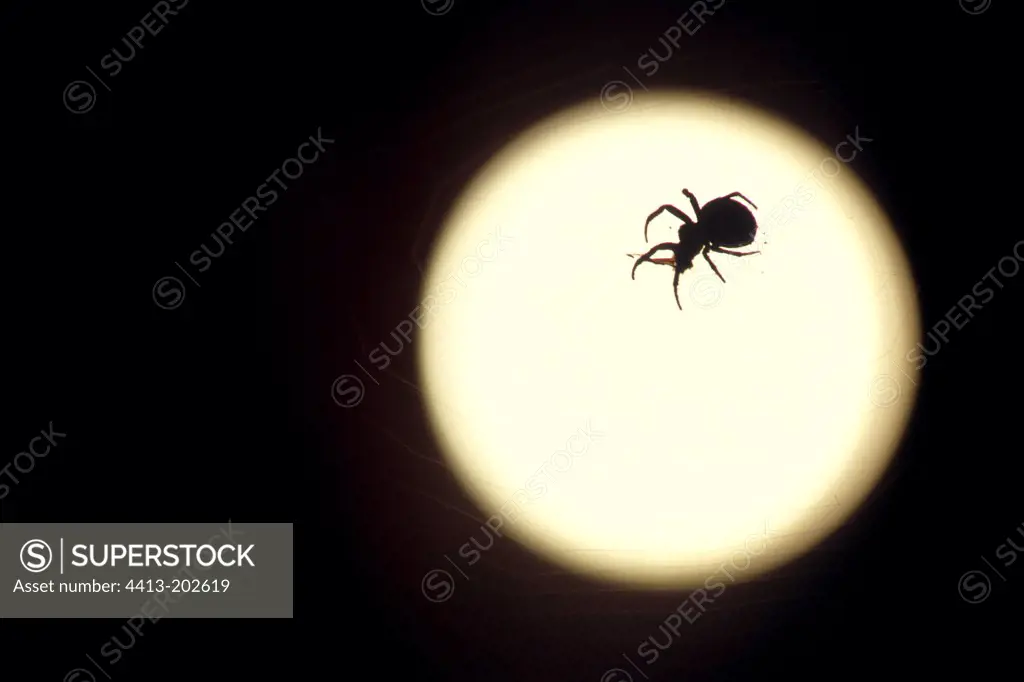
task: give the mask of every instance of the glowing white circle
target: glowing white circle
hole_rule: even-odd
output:
[[[522,134],[491,160],[458,199],[434,248],[424,285],[420,370],[431,420],[456,475],[479,506],[502,522],[499,530],[557,563],[592,577],[650,587],[699,585],[723,562],[733,561],[735,580],[745,580],[805,552],[852,513],[881,477],[903,432],[916,392],[917,370],[904,358],[921,334],[910,268],[887,218],[853,170],[857,155],[870,153],[870,131],[851,131],[847,144],[830,150],[798,129],[751,107],[701,94],[672,92],[638,97],[626,112],[611,115],[596,102],[559,113]],[[700,255],[680,279],[681,313],[672,298],[672,268],[644,263],[631,282],[629,253],[641,253],[657,242],[676,241],[679,222],[666,213],[652,222],[650,244],[643,243],[644,220],[661,204],[673,204],[695,218],[683,189],[690,189],[702,204],[737,190],[757,204],[758,238],[742,251],[762,250],[751,257],[710,254],[727,282],[723,285]]]

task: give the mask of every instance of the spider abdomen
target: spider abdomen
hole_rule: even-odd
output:
[[[742,204],[731,199],[719,198],[709,202],[701,208],[699,223],[703,227],[711,244],[723,247],[740,247],[748,245],[754,241],[757,229],[757,223],[751,211]]]

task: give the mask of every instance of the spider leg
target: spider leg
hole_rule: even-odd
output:
[[[646,253],[636,259],[631,274],[631,279],[635,279],[635,273],[640,264],[646,261],[653,262],[652,258],[653,254],[660,250],[674,250],[676,245],[673,243],[667,242],[655,246]]]
[[[762,253],[759,251],[745,252],[741,252],[733,251],[725,249],[718,247],[711,247],[711,250],[717,253],[720,253],[740,257]]]
[[[682,194],[688,198],[695,213],[699,221],[700,217],[701,208],[694,194],[687,189],[683,189]]]
[[[682,309],[681,304],[679,300],[678,287],[680,276],[680,272],[677,268],[674,275],[673,282],[674,293],[677,306],[681,311]]]
[[[666,258],[651,258],[647,261],[654,264],[665,265],[675,265],[675,256],[671,256]],[[632,258],[638,258],[643,254],[625,254]]]
[[[702,254],[715,273],[724,284],[725,280],[721,274],[716,266],[710,258],[709,253],[709,248],[706,247],[702,252]]]
[[[663,212],[667,211],[672,215],[682,221],[687,225],[693,225],[694,221],[689,216],[679,209],[671,205],[663,205],[649,215],[646,221],[644,230],[645,242],[648,240],[648,228],[649,224],[652,220]]]
[[[755,209],[757,209],[757,206],[745,196],[739,192],[733,192],[722,198],[729,198],[738,197],[742,199],[752,206]]]

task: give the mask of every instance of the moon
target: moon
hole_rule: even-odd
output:
[[[823,144],[800,129],[752,106],[694,91],[661,91],[638,96],[625,112],[610,113],[595,101],[558,112],[517,136],[482,168],[451,207],[433,247],[424,278],[418,365],[431,425],[455,477],[489,520],[475,540],[486,551],[486,535],[515,541],[565,570],[598,581],[655,590],[707,585],[712,574],[743,582],[801,557],[851,517],[889,468],[916,398],[917,368],[904,358],[922,334],[915,286],[906,256],[884,211],[854,170],[857,155],[870,153],[870,131],[851,130],[846,138]],[[737,191],[756,204],[757,235],[744,258],[711,253],[724,284],[700,255],[680,278],[678,309],[672,291],[673,268],[645,262],[630,279],[633,256],[660,242],[677,242],[680,221],[665,212],[650,223],[650,243],[644,241],[644,222],[656,208],[670,203],[696,219],[683,188],[702,204]]]

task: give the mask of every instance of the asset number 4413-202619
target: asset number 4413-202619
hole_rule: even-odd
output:
[[[177,579],[166,581],[159,579],[145,579],[129,580],[124,589],[134,592],[154,592],[159,593],[163,592],[182,593],[196,592],[203,593],[216,593],[225,592],[231,587],[228,579],[215,580]]]

